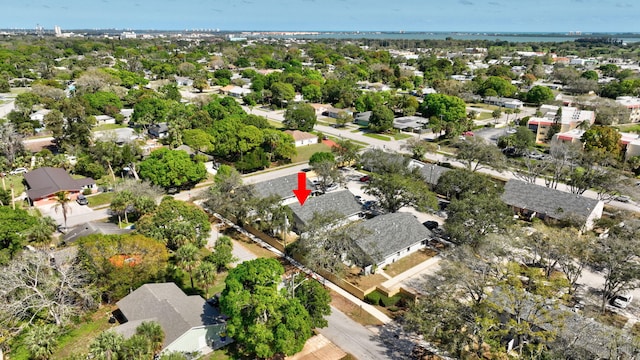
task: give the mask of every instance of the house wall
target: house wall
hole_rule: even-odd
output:
[[[424,239],[411,245],[407,248],[388,256],[381,262],[377,264],[377,268],[384,268],[384,266],[391,264],[398,260],[419,250],[426,247],[428,240]]]
[[[315,144],[319,143],[317,137],[313,137],[315,138],[303,139],[295,141],[295,146],[298,147],[306,145]]]
[[[193,352],[198,351],[203,353],[209,352],[214,347],[221,344],[219,333],[223,330],[223,325],[208,325],[210,326],[195,327],[189,330],[162,350],[166,353],[171,352]]]
[[[603,201],[599,201],[591,213],[587,218],[585,224],[585,230],[591,230],[594,226],[595,221],[601,218],[603,211],[604,205]]]

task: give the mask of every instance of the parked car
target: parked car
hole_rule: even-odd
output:
[[[626,203],[630,202],[631,198],[629,196],[625,195],[618,195],[620,196],[616,196],[615,199],[617,201]]]
[[[328,185],[325,191],[326,192],[337,190],[339,187],[339,185],[334,183],[335,184]]]
[[[26,168],[22,167],[18,168],[17,168],[9,172],[10,175],[15,175],[25,173],[29,172],[28,171]]]
[[[359,195],[355,195],[355,200],[362,205],[364,203],[361,196]]]
[[[88,200],[84,195],[80,194],[76,199],[76,202],[80,205],[88,205]]]
[[[366,182],[370,181],[370,176],[366,175],[359,178],[360,182]]]
[[[527,157],[532,158],[530,159],[540,160],[544,159],[544,154],[536,152],[529,152],[531,153],[527,154]]]
[[[621,295],[617,295],[611,300],[611,304],[616,307],[624,309],[625,308],[630,304],[633,299],[633,295],[629,294],[623,294]]]
[[[434,221],[426,221],[422,223],[427,229],[432,230],[437,229],[439,225],[438,222]]]

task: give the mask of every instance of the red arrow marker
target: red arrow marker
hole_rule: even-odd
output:
[[[306,189],[306,173],[304,172],[299,172],[298,175],[298,188],[293,190],[293,192],[297,198],[301,206],[304,205],[305,202],[307,198],[311,192],[311,190]]]

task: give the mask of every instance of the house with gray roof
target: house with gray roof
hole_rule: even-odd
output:
[[[187,296],[175,283],[154,283],[143,285],[116,303],[117,307],[116,316],[124,322],[114,330],[127,338],[135,334],[135,329],[143,322],[155,321],[160,324],[165,334],[162,352],[180,352],[187,353],[198,352],[204,354],[230,343],[232,339],[226,338],[223,342],[221,335],[224,331],[225,327],[224,321],[219,312],[198,295]]]
[[[418,168],[421,175],[427,184],[433,188],[437,185],[439,178],[446,172],[450,170],[449,168],[443,167],[435,164],[427,163],[412,159],[408,166],[411,168]]]
[[[393,128],[403,131],[409,132],[422,133],[426,131],[426,126],[430,121],[426,118],[418,116],[402,116],[404,117],[393,118]]]
[[[303,207],[297,202],[289,205],[293,213],[295,228],[299,230],[304,228],[316,213],[323,214],[330,212],[336,212],[344,219],[357,218],[363,211],[362,206],[355,198],[353,194],[348,190],[343,190],[339,191],[331,192],[318,196],[308,198]]]
[[[24,178],[27,184],[27,195],[31,203],[36,206],[54,203],[55,194],[62,191],[69,192],[69,197],[73,200],[85,189],[89,189],[93,192],[97,192],[97,187],[94,179],[88,178],[74,179],[69,175],[65,169],[49,167],[42,167],[26,173],[24,173]]]
[[[433,233],[424,226],[411,214],[406,213],[398,212],[378,216],[363,222],[358,226],[362,229],[363,236],[355,239],[356,245],[369,257],[371,262],[369,265],[374,265],[381,268],[398,260],[425,247],[428,242],[433,238]],[[366,263],[363,268],[367,269]]]
[[[298,173],[289,175],[260,182],[254,184],[254,190],[257,196],[261,198],[265,198],[273,195],[277,195],[283,200],[292,198],[295,196],[293,190],[298,188]],[[314,185],[307,178],[306,184],[306,188],[312,190],[314,189]]]
[[[519,180],[511,179],[506,184],[501,199],[514,210],[515,213],[528,219],[535,217],[545,220],[566,220],[570,219],[579,220],[584,224],[584,229],[588,230],[592,228],[595,220],[599,219],[602,215],[604,204],[602,201],[588,198],[581,195],[569,193]]]
[[[121,229],[118,225],[113,223],[99,222],[88,222],[81,224],[74,227],[65,234],[63,238],[63,243],[68,244],[72,243],[83,237],[95,234],[108,235],[115,235],[131,233],[133,229]]]

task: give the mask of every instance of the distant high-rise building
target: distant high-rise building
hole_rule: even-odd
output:
[[[56,37],[58,37],[62,36],[62,34],[60,26],[56,25],[54,27],[54,32]]]

